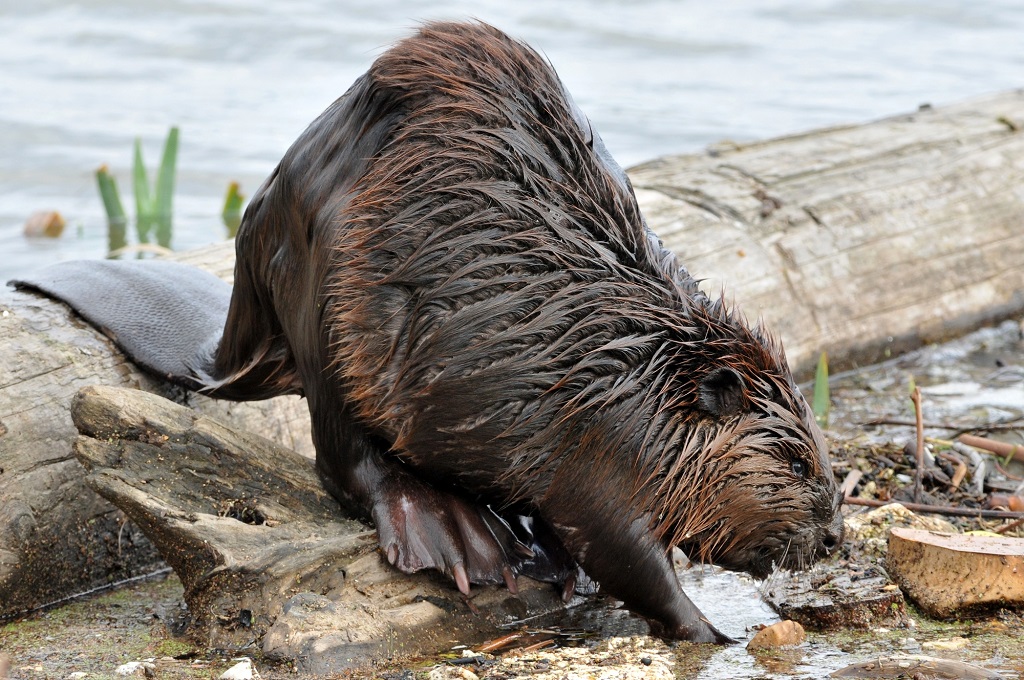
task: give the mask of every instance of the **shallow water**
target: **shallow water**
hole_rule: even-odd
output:
[[[618,160],[627,166],[662,154],[693,151],[722,138],[748,140],[826,125],[857,122],[1024,84],[1024,4],[1013,0],[740,0],[724,3],[666,0],[568,0],[564,2],[469,0],[259,3],[242,0],[174,0],[160,3],[111,0],[0,2],[0,239],[0,280],[48,261],[105,254],[106,227],[92,172],[106,162],[119,177],[126,210],[132,212],[129,178],[132,139],[141,135],[150,168],[155,166],[167,128],[180,124],[182,133],[175,211],[175,248],[195,247],[225,237],[219,214],[227,183],[238,179],[249,196],[304,127],[354,80],[381,50],[424,19],[480,17],[529,42],[549,57]],[[26,240],[20,231],[28,214],[39,209],[57,209],[69,220],[61,240]]]

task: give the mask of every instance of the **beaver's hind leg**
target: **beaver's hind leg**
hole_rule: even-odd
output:
[[[390,563],[407,573],[434,568],[452,577],[461,591],[468,595],[470,583],[486,584],[505,583],[512,592],[517,592],[515,577],[519,560],[533,552],[518,541],[508,526],[486,508],[454,494],[438,489],[414,475],[404,464],[388,453],[389,443],[369,433],[352,415],[349,407],[339,400],[322,400],[320,395],[309,393],[318,471],[325,486],[331,494],[352,511],[370,519],[376,525],[381,548]]]
[[[516,575],[521,574],[537,580],[555,583],[562,587],[564,600],[572,595],[578,570],[576,562],[547,525],[539,518],[522,516],[513,510],[494,511],[486,502],[500,503],[501,498],[475,499],[433,484],[434,478],[424,479],[392,452],[390,442],[369,430],[353,415],[352,409],[340,395],[327,396],[307,383],[318,471],[325,488],[349,511],[372,521],[377,529],[380,548],[390,563],[406,574],[433,568],[453,578],[461,592],[468,595],[470,584],[506,584],[510,592],[517,593]]]

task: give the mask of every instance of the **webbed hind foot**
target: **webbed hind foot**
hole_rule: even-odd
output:
[[[528,548],[519,542],[508,526],[486,508],[477,506],[458,496],[437,489],[406,473],[398,477],[390,476],[374,488],[371,515],[377,528],[380,547],[390,563],[403,572],[411,573],[426,569],[435,569],[453,578],[459,590],[468,596],[471,584],[505,584],[512,593],[518,592],[516,577],[519,555],[530,552]]]

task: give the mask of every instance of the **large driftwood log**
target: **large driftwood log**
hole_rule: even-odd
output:
[[[748,144],[720,143],[702,154],[661,158],[629,171],[647,221],[712,294],[724,289],[749,318],[760,318],[782,338],[792,366],[807,377],[821,350],[828,350],[833,367],[848,367],[971,330],[981,324],[1021,313],[1024,302],[1024,89],[939,108],[930,108],[864,125],[840,127]]]
[[[721,144],[703,154],[661,159],[630,170],[643,211],[654,228],[713,295],[723,286],[749,317],[760,317],[782,337],[793,365],[805,373],[823,348],[832,353],[833,367],[883,355],[1024,309],[1024,104],[1024,92],[1011,93],[863,125],[831,129],[752,144]],[[140,373],[102,336],[80,322],[62,306],[36,296],[3,289],[0,302],[0,616],[150,569],[157,557],[151,546],[116,510],[83,486],[81,469],[70,453],[74,429],[67,409],[73,394],[87,384],[127,385],[162,394],[311,455],[305,404],[294,398],[260,404],[229,404],[184,394]],[[229,279],[234,260],[231,243],[182,257]]]
[[[251,429],[307,455],[312,455],[306,403],[295,397],[245,404],[233,404],[189,394],[139,372],[107,339],[73,315],[65,306],[35,295],[4,288],[0,290],[0,616],[45,604],[63,597],[148,572],[162,564],[158,554],[140,532],[116,509],[83,485],[83,470],[70,449],[76,432],[69,413],[70,400],[80,387],[92,384],[121,385],[156,392],[240,427]],[[184,258],[228,278],[233,262],[230,249],[217,249],[211,259],[209,252]]]
[[[259,436],[234,430],[215,420],[146,392],[110,387],[88,387],[79,392],[72,409],[75,424],[84,435],[75,442],[75,453],[88,470],[87,484],[122,509],[150,537],[182,580],[195,636],[214,648],[241,648],[255,640],[268,655],[296,660],[300,671],[326,674],[386,656],[432,653],[455,641],[470,642],[494,635],[498,625],[562,608],[554,587],[521,580],[518,597],[501,587],[474,588],[473,609],[447,580],[430,574],[404,575],[386,565],[376,548],[376,535],[365,526],[342,516],[335,501],[325,493],[310,461]]]

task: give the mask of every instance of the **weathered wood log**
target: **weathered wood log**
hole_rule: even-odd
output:
[[[959,661],[919,655],[903,655],[905,656],[882,657],[874,660],[857,662],[831,674],[832,678],[868,678],[876,680],[899,680],[903,678],[928,678],[932,680],[1005,680],[1005,675],[979,666]]]
[[[74,316],[65,306],[34,295],[5,288],[0,291],[0,617],[152,570],[162,563],[156,551],[123,514],[83,485],[83,470],[72,454],[71,444],[76,432],[69,413],[70,400],[80,387],[91,384],[124,385],[161,394],[240,427],[251,429],[305,454],[313,455],[306,405],[294,396],[251,404],[233,404],[190,394],[147,376],[130,364],[108,339]],[[234,267],[230,245],[184,258],[223,276]]]
[[[713,295],[723,286],[750,318],[759,316],[782,337],[794,367],[808,373],[821,349],[829,350],[834,368],[897,351],[1024,309],[1024,179],[1024,92],[1019,91],[859,126],[836,128],[751,144],[720,144],[702,154],[659,159],[630,170],[644,214],[652,226]],[[82,486],[81,471],[69,452],[73,429],[67,409],[72,395],[84,384],[130,385],[171,397],[253,429],[305,453],[311,453],[305,407],[299,399],[277,400],[265,405],[224,404],[181,393],[140,373],[105,339],[57,304],[26,293],[4,290],[0,292],[0,548],[0,616],[144,571],[156,560],[154,551],[123,516]],[[234,260],[231,243],[182,257],[229,279]]]
[[[501,587],[475,587],[472,609],[448,581],[431,574],[403,575],[386,564],[376,548],[376,536],[367,526],[341,516],[337,503],[324,492],[311,461],[256,435],[232,429],[215,420],[146,392],[112,387],[88,387],[79,392],[72,409],[75,424],[84,435],[75,442],[76,455],[88,470],[88,486],[124,510],[157,546],[181,579],[192,620],[191,633],[212,648],[240,648],[256,640],[268,655],[297,660],[301,672],[329,673],[385,656],[431,653],[457,640],[470,643],[495,634],[496,627],[514,617],[534,616],[563,607],[553,587],[521,579],[518,597]]]
[[[932,108],[867,124],[833,128],[748,144],[720,143],[701,154],[661,158],[632,169],[629,173],[648,223],[712,294],[724,289],[750,319],[759,317],[782,338],[792,366],[808,377],[821,350],[828,350],[833,369],[873,361],[1024,311],[1024,89],[939,108]]]

